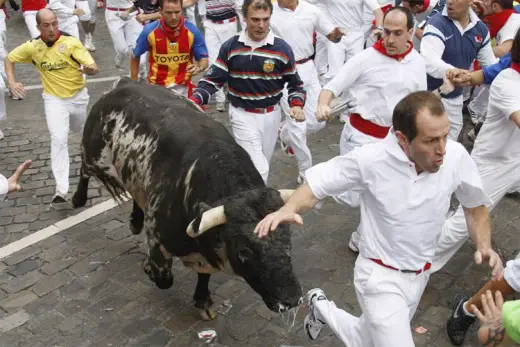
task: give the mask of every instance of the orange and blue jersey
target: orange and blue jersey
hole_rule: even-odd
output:
[[[177,41],[169,41],[160,21],[156,21],[146,25],[137,40],[136,46],[133,50],[133,57],[138,58],[144,53],[149,52],[149,64],[148,83],[165,86],[169,86],[173,84],[188,84],[191,80],[191,74],[187,73],[187,67],[200,59],[208,58],[208,52],[203,38],[198,28],[192,22],[184,21],[184,27],[188,30],[183,30]]]

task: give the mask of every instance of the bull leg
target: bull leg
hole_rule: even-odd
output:
[[[211,298],[211,294],[209,290],[209,282],[211,275],[203,273],[197,273],[198,279],[195,291],[193,298],[195,301],[195,308],[200,309],[200,314],[203,320],[212,320],[217,316],[216,309],[212,308],[213,302]]]
[[[142,231],[144,223],[144,213],[142,209],[138,206],[135,200],[133,202],[133,209],[130,216],[129,226],[132,233],[136,235],[140,234]]]
[[[88,196],[88,185],[90,176],[87,173],[86,167],[83,162],[80,169],[80,179],[78,183],[76,192],[73,196],[71,201],[74,207],[75,208],[82,207],[86,204]]]
[[[173,276],[171,268],[172,268],[173,259],[172,254],[168,252],[163,244],[162,245],[159,238],[157,235],[155,220],[146,215],[144,222],[143,228],[145,231],[146,239],[148,247],[148,254],[147,258],[143,260],[143,269],[152,281],[155,282],[156,286],[161,289],[169,289],[173,284]]]

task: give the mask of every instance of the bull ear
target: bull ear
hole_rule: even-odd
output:
[[[225,224],[227,221],[224,210],[224,206],[222,205],[212,208],[207,205],[203,203],[199,203],[199,209],[205,209],[205,206],[209,208],[203,212],[203,213],[192,221],[189,225],[186,231],[190,237],[194,238],[199,236],[206,231],[221,224]]]
[[[278,190],[282,199],[284,202],[285,204],[289,199],[292,195],[293,195],[296,190],[292,189],[282,189]]]

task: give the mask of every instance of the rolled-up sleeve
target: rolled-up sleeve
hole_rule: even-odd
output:
[[[9,189],[8,181],[6,177],[2,175],[0,175],[0,201],[5,201],[7,197],[8,193],[8,187]]]
[[[420,52],[424,57],[426,64],[426,70],[427,74],[434,78],[441,79],[443,78],[447,70],[455,67],[443,61],[442,58],[445,48],[445,42],[446,38],[442,32],[429,23],[425,28],[420,46]]]
[[[473,208],[484,205],[489,207],[492,203],[492,201],[484,190],[481,178],[477,165],[468,152],[460,145],[461,149],[460,150],[461,154],[459,158],[459,176],[460,182],[455,192],[457,198],[462,206],[468,208]]]
[[[362,175],[362,163],[363,157],[360,150],[356,149],[342,156],[338,156],[328,161],[316,165],[305,172],[306,179],[315,197],[321,200],[329,196],[338,196],[348,191],[360,193],[364,192],[365,186]]]

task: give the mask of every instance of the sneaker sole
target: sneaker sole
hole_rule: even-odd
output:
[[[321,330],[319,331],[317,336],[313,338],[310,333],[310,331],[307,327],[309,323],[309,316],[307,315],[304,320],[304,328],[306,332],[306,333],[310,340],[316,340],[319,336],[321,332]]]

